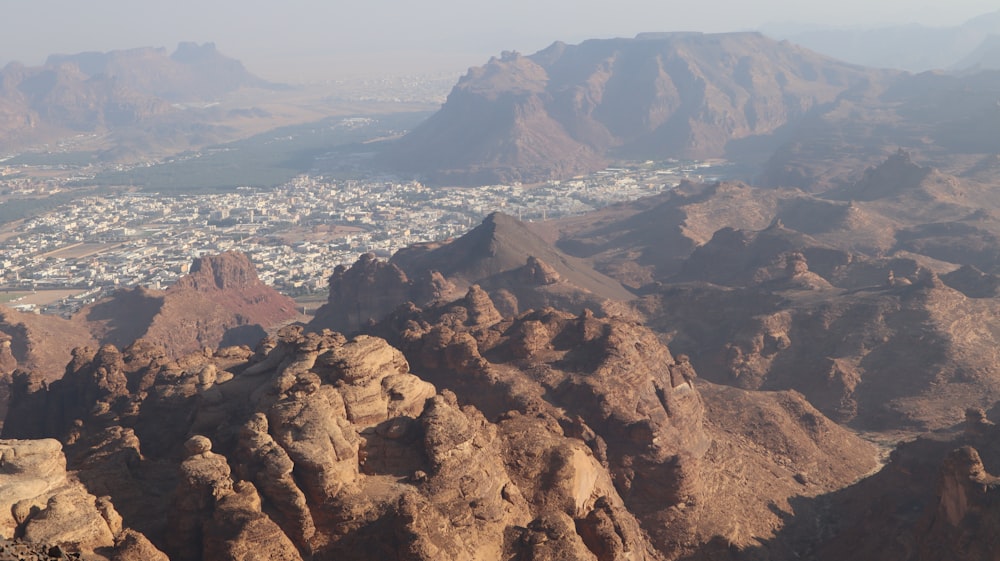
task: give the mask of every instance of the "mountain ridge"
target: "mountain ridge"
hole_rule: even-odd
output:
[[[589,40],[574,46],[558,43],[527,57],[510,51],[463,75],[438,113],[387,149],[385,160],[394,168],[426,175],[431,181],[529,182],[566,177],[600,168],[611,157],[721,157],[734,148],[746,151],[759,142],[767,144],[774,133],[851,88],[864,87],[894,74],[837,62],[788,43],[771,40],[758,33],[680,34],[645,34],[636,39]]]
[[[105,52],[90,52],[67,55],[51,55],[42,66],[30,67],[11,62],[0,70],[0,125],[0,147],[11,148],[45,140],[68,132],[90,132],[138,125],[175,111],[174,103],[209,102],[242,87],[277,87],[247,72],[241,63],[220,53],[213,44],[181,43],[171,56],[162,48],[145,47]]]

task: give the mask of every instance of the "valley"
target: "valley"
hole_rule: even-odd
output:
[[[81,289],[91,301],[123,287],[141,286],[157,289],[171,285],[184,271],[194,256],[237,249],[252,257],[263,280],[284,293],[297,294],[324,289],[334,266],[352,263],[359,253],[371,252],[387,257],[409,244],[443,240],[457,236],[497,207],[531,221],[583,213],[600,207],[670,189],[681,180],[728,173],[727,167],[698,162],[664,163],[613,169],[573,180],[530,186],[497,185],[484,188],[434,190],[412,181],[403,183],[394,177],[342,180],[304,175],[275,188],[245,187],[222,194],[123,193],[80,197],[69,204],[6,228],[5,240],[0,243],[0,262],[3,266],[2,290]],[[39,307],[42,312],[70,315],[86,302],[79,298]]]
[[[15,146],[0,167],[0,553],[102,561],[305,560],[717,561],[879,559],[898,561],[995,560],[1000,522],[1000,216],[1000,74],[987,68],[956,74],[863,68],[754,32],[675,32],[552,44],[529,56],[509,50],[465,72],[445,98],[437,78],[355,83],[321,99],[261,80],[208,44],[51,57],[42,67],[7,66],[0,75],[0,140]],[[47,306],[28,300],[48,291],[69,291]]]

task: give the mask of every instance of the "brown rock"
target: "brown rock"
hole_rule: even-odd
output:
[[[248,482],[237,482],[231,491],[220,497],[217,502],[211,520],[205,525],[203,560],[223,559],[241,561],[301,561],[302,558],[291,541],[272,520],[261,512],[261,501],[253,485]]]
[[[128,528],[123,533],[116,545],[114,554],[112,556],[112,561],[169,561],[168,556],[154,546],[149,541],[144,535]]]
[[[268,424],[266,416],[258,412],[244,426],[237,455],[240,462],[240,475],[253,482],[260,491],[263,498],[273,505],[279,514],[277,522],[300,550],[309,551],[310,547],[309,541],[316,532],[312,516],[304,494],[298,486],[292,473],[295,465],[289,456],[274,440],[268,433]]]

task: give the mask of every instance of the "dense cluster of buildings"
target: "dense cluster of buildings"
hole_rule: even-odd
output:
[[[234,249],[249,253],[263,281],[290,295],[321,289],[335,265],[352,263],[360,253],[372,252],[386,257],[410,243],[446,239],[464,233],[492,211],[499,210],[528,221],[581,213],[615,202],[651,195],[672,187],[683,177],[702,173],[706,164],[690,162],[659,166],[647,165],[632,169],[608,169],[588,177],[528,188],[506,185],[472,188],[433,189],[416,182],[377,180],[332,181],[321,177],[301,176],[278,188],[267,190],[243,188],[228,194],[194,195],[124,194],[113,197],[87,197],[24,221],[0,243],[0,287],[17,290],[52,288],[86,289],[88,294],[123,286],[167,287],[185,272],[195,257]]]

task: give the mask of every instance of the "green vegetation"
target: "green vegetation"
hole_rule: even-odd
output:
[[[34,216],[46,212],[71,201],[78,195],[71,193],[61,193],[43,198],[22,198],[10,199],[0,202],[0,225],[27,217]]]
[[[94,152],[46,152],[42,153],[29,153],[18,155],[8,160],[3,164],[15,166],[21,165],[38,166],[83,166],[97,162],[97,154]]]
[[[13,292],[7,291],[2,291],[0,294],[0,304],[4,304],[12,302],[30,293],[31,292],[17,291]]]
[[[80,181],[79,185],[134,185],[150,192],[211,192],[230,191],[240,186],[273,187],[313,168],[317,156],[337,152],[359,151],[358,144],[409,128],[427,117],[427,112],[373,116],[371,122],[360,120],[347,125],[342,118],[330,118],[314,123],[280,128],[236,142],[206,148],[197,153],[184,153],[162,164],[100,174],[91,180]]]

